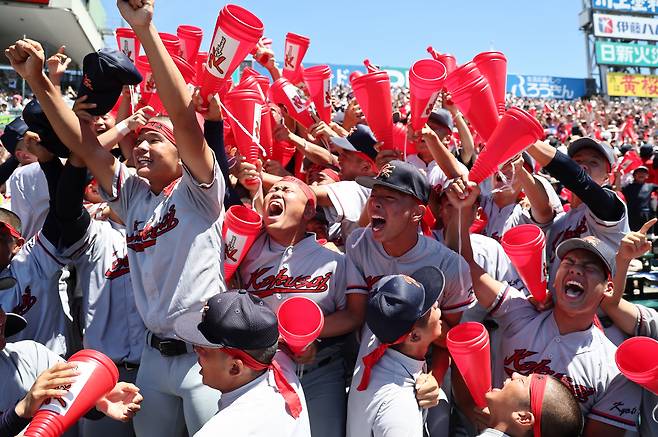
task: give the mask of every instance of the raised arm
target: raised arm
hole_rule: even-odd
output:
[[[14,70],[25,79],[36,96],[44,112],[60,140],[72,151],[80,156],[83,156],[88,166],[104,190],[111,192],[116,160],[109,152],[103,149],[87,123],[80,120],[62,99],[59,91],[50,81],[43,72],[44,50],[38,42],[30,40],[20,40],[8,48],[5,53],[9,59]]]
[[[427,125],[424,126],[419,134],[412,131],[411,124],[408,127],[408,135],[412,141],[418,141],[421,137],[427,146],[434,160],[448,178],[456,178],[465,175],[465,173],[455,157],[447,149],[440,140],[437,134]]]
[[[461,162],[468,167],[475,155],[475,150],[473,136],[462,114],[457,106],[452,102],[450,93],[443,96],[443,107],[451,113],[460,138],[461,146],[460,154]]]
[[[540,224],[545,224],[551,221],[554,217],[554,213],[549,200],[548,194],[542,184],[529,172],[523,167],[524,161],[521,155],[511,164],[514,166],[515,173],[519,179],[524,192],[529,200],[531,207],[532,216],[535,221]]]
[[[117,5],[124,19],[130,24],[140,41],[149,60],[160,98],[165,107],[174,127],[174,134],[179,155],[185,165],[197,182],[209,184],[213,181],[214,165],[214,157],[203,136],[202,131],[197,121],[194,106],[186,84],[182,76],[171,57],[166,50],[152,21],[154,7],[153,2],[138,0],[117,0]]]

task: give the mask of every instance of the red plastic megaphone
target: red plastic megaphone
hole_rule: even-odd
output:
[[[307,128],[315,123],[315,107],[312,101],[308,100],[302,91],[292,84],[285,78],[281,77],[270,86],[269,93],[270,100],[277,105],[283,105],[286,109],[291,117]]]
[[[367,122],[378,141],[383,142],[382,150],[391,149],[395,149],[393,138],[392,110],[390,82],[388,74],[384,71],[376,71],[376,72],[364,74],[353,79],[352,84],[352,88],[357,101],[364,114]]]
[[[254,164],[258,161],[259,151],[256,142],[259,142],[262,107],[264,103],[259,92],[253,89],[237,87],[227,93],[224,99],[224,103],[230,114],[228,118],[238,149],[248,162]],[[248,131],[248,133],[243,130],[238,123]]]
[[[182,56],[190,65],[194,67],[197,60],[197,56],[203,37],[203,32],[201,28],[190,25],[179,25],[177,29],[177,35],[181,42],[181,46]]]
[[[353,71],[352,71],[349,76],[349,80],[350,84],[357,78],[363,75],[363,73],[357,70]]]
[[[466,322],[455,326],[448,331],[447,338],[447,347],[454,361],[468,388],[475,403],[480,409],[487,406],[485,395],[492,388],[491,377],[490,344],[488,333],[483,324],[476,322]]]
[[[326,65],[319,65],[304,69],[304,79],[308,88],[311,100],[312,100],[318,113],[319,118],[327,124],[331,123],[331,69]]]
[[[407,126],[401,123],[395,123],[393,126],[393,141],[396,149],[403,151],[405,155],[416,154],[417,150],[415,144],[407,140]]]
[[[159,35],[168,53],[172,56],[181,56],[182,51],[180,38],[176,35],[164,32],[160,32]]]
[[[427,121],[432,110],[437,100],[444,81],[447,75],[445,66],[438,61],[431,59],[426,59],[415,62],[412,66],[409,72],[410,103],[411,105],[411,121],[414,131],[420,131]]]
[[[292,159],[296,151],[296,147],[288,142],[275,140],[273,143],[272,155],[274,160],[280,162],[282,166],[286,167]]]
[[[262,225],[262,218],[257,212],[243,205],[235,205],[230,207],[226,213],[223,225],[222,235],[224,247],[224,266],[225,282],[228,283],[260,232]]]
[[[495,102],[498,110],[498,114],[502,116],[505,111],[505,99],[507,71],[507,60],[503,53],[494,51],[490,52],[483,52],[474,57],[473,61],[490,84]]]
[[[434,60],[438,60],[440,54],[441,53],[437,52],[431,45],[427,47],[427,51]]]
[[[80,373],[68,390],[66,395],[58,399],[49,399],[44,402],[37,412],[24,433],[25,437],[59,437],[93,407],[99,399],[111,390],[117,384],[119,373],[115,364],[105,355],[94,350],[85,349],[78,352],[69,359],[70,363],[75,362]]]
[[[376,72],[381,70],[376,66],[371,63],[369,59],[364,59],[363,63],[366,68],[367,73],[371,73]]]
[[[504,163],[521,152],[544,136],[543,128],[536,119],[523,110],[513,107],[505,112],[494,132],[489,139],[487,145],[477,158],[469,174],[469,179],[477,183],[481,183],[497,169],[498,165]]]
[[[290,32],[286,34],[283,73],[282,71],[283,76],[293,84],[299,84],[303,79],[303,74],[301,68],[302,61],[310,45],[310,38]]]
[[[182,76],[186,84],[192,83],[196,73],[194,67],[191,65],[181,57],[172,55],[172,59],[176,65]]]
[[[140,43],[134,32],[131,28],[116,28],[116,37],[119,50],[131,59],[135,63],[140,51]]]
[[[268,159],[273,159],[273,134],[272,127],[273,121],[270,107],[268,103],[265,103],[262,107],[261,111],[260,134],[260,142],[263,148],[265,149]]]
[[[279,307],[277,313],[280,334],[286,344],[293,354],[298,355],[302,354],[309,345],[318,338],[324,325],[324,316],[319,306],[313,301],[305,297],[295,296],[284,301]]]
[[[206,65],[207,67],[203,72],[201,78],[198,82],[201,88],[201,94],[204,99],[219,86],[214,82],[230,79],[231,75],[239,65],[256,45],[262,36],[264,28],[262,21],[249,11],[239,6],[230,4],[224,6],[218,15]]]
[[[196,58],[195,65],[194,63],[195,71],[195,79],[194,84],[198,84],[202,76],[204,68],[208,58],[208,52],[198,52]]]
[[[547,296],[546,291],[547,285],[548,269],[545,250],[546,243],[544,233],[538,226],[531,224],[524,224],[515,226],[504,233],[501,240],[501,244],[506,254],[507,254],[522,280],[536,300],[543,303]]]
[[[448,74],[452,73],[457,67],[457,65],[456,58],[451,54],[444,54],[439,56],[437,60],[443,64],[446,68]]]
[[[623,375],[630,380],[640,385],[654,394],[658,395],[658,341],[648,337],[637,336],[626,340],[618,347],[615,355],[615,359],[617,366]]]
[[[155,114],[161,114],[165,112],[164,107],[157,94],[157,90],[148,59],[146,55],[142,55],[137,57],[135,64],[143,79],[140,85],[140,92],[141,96],[140,101],[140,106],[145,106],[147,105],[152,107]]]

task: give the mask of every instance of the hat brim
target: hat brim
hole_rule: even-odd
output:
[[[208,348],[220,348],[224,345],[215,344],[207,340],[203,334],[199,331],[198,326],[201,323],[203,315],[200,311],[195,311],[186,313],[178,317],[174,322],[174,332],[180,339],[188,343]]]
[[[610,263],[602,253],[592,245],[578,238],[572,238],[559,244],[556,250],[556,254],[559,259],[563,259],[566,254],[574,250],[584,250],[589,252],[598,257],[603,263],[611,275],[615,275],[615,271]]]
[[[409,275],[418,282],[422,284],[425,290],[425,299],[423,309],[423,314],[425,314],[439,299],[444,289],[445,283],[445,277],[441,270],[434,266],[427,266],[421,268]]]
[[[353,152],[358,152],[358,150],[344,137],[331,137],[330,139],[332,144],[344,150],[350,151]]]
[[[86,103],[93,103],[98,106],[86,110],[88,113],[94,116],[103,116],[110,112],[118,100],[121,94],[121,87],[113,90],[97,91],[92,91],[84,85],[81,85],[78,91],[78,97],[88,96]]]
[[[10,337],[17,334],[24,329],[27,325],[26,319],[19,315],[14,313],[6,313],[5,333],[5,337]]]
[[[611,167],[614,165],[614,159],[613,154],[611,149],[610,153],[599,143],[591,138],[583,137],[575,141],[567,148],[568,156],[572,158],[577,152],[585,148],[593,149],[600,153],[604,157]]]
[[[380,186],[394,190],[404,194],[407,194],[420,201],[423,199],[419,199],[415,194],[400,187],[396,185],[379,180],[377,178],[369,176],[358,176],[355,180],[358,184],[364,187],[372,189],[376,186]]]

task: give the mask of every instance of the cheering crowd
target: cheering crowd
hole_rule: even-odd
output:
[[[64,360],[83,348],[102,352],[117,365],[120,380],[65,434],[71,436],[370,436],[587,436],[658,435],[657,396],[625,377],[614,358],[619,345],[631,336],[658,338],[658,312],[623,299],[628,271],[652,246],[658,174],[654,156],[658,135],[651,102],[609,102],[597,97],[576,102],[508,98],[507,106],[522,109],[540,122],[545,136],[497,167],[495,173],[476,185],[468,176],[488,145],[445,89],[420,130],[412,128],[409,89],[393,89],[393,122],[404,131],[404,147],[387,148],[376,137],[350,87],[333,88],[331,118],[304,126],[289,110],[261,93],[275,151],[252,156],[240,147],[235,108],[225,90],[206,95],[189,84],[151,21],[156,7],[148,0],[118,1],[116,5],[142,45],[163,110],[134,93],[143,77],[126,54],[106,48],[85,58],[82,83],[72,106],[63,96],[60,79],[70,61],[62,49],[47,60],[40,42],[22,38],[4,51],[13,69],[27,82],[35,98],[21,103],[22,114],[6,126],[0,138],[7,155],[0,167],[0,182],[5,184],[0,223],[0,436],[20,435],[44,404],[67,399],[82,370]],[[545,242],[543,299],[500,243],[505,234],[521,225],[534,225]],[[295,296],[308,298],[323,318],[318,337],[303,349],[295,348],[276,313]],[[461,342],[490,350],[490,357],[464,368],[464,356],[452,347],[461,333],[487,327]],[[275,82],[283,76],[273,52],[261,40],[254,55]],[[247,227],[254,214],[261,226],[248,247],[226,233]],[[309,312],[297,311],[292,319],[309,319]],[[300,93],[309,92],[301,80]]]

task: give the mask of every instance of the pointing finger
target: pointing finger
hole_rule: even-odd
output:
[[[644,224],[639,231],[641,233],[645,235],[646,235],[649,230],[658,220],[657,218],[653,218]]]

